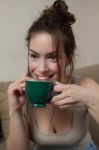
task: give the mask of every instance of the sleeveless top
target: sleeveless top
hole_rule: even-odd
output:
[[[48,133],[43,133],[39,131],[32,113],[31,112],[31,106],[29,106],[26,102],[24,109],[23,108],[23,113],[25,120],[26,121],[27,121],[30,133],[31,139],[32,141],[38,145],[39,145],[40,149],[41,150],[60,150],[84,150],[87,144],[91,142],[91,136],[88,130],[89,115],[87,110],[84,106],[80,107],[73,107],[73,123],[71,131],[67,131],[63,133],[54,133],[46,134]],[[75,77],[75,84],[79,84],[79,77]]]

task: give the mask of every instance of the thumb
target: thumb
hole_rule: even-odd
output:
[[[64,84],[58,81],[56,81],[55,80],[54,85],[62,85]]]
[[[60,82],[56,81],[54,83],[55,85],[60,84]]]

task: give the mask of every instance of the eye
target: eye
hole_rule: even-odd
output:
[[[57,61],[57,55],[55,54],[51,55],[49,55],[48,58],[50,61],[55,62]]]
[[[31,58],[34,58],[35,59],[39,57],[35,54],[29,54]]]

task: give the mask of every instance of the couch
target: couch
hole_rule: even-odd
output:
[[[9,123],[8,107],[7,96],[7,89],[10,82],[0,82],[0,117],[2,129],[1,128],[3,135],[3,136],[0,140],[0,150],[6,150],[6,140],[8,135]],[[95,80],[99,83],[99,64],[91,66],[90,66],[78,69],[75,69],[77,70],[73,73],[79,75],[83,77],[90,77],[94,79]],[[98,147],[99,147],[99,127],[96,123],[93,118],[90,117],[90,131],[95,142]],[[1,130],[0,132],[1,134]]]

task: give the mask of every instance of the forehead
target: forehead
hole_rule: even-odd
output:
[[[52,37],[52,35],[48,33],[44,32],[40,32],[42,33],[37,33],[33,35],[30,41],[29,45],[29,49],[30,49],[34,50],[38,52],[45,53],[53,52],[54,50],[53,42]]]

